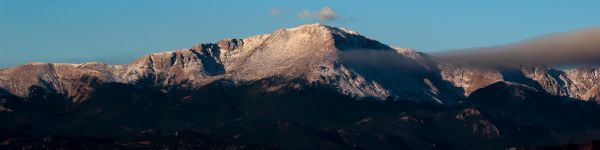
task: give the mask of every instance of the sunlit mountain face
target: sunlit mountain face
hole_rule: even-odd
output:
[[[0,147],[8,149],[30,148],[35,149],[137,149],[409,149],[488,149],[578,147],[568,143],[583,143],[582,147],[600,139],[600,105],[600,68],[592,63],[565,68],[555,68],[541,63],[531,64],[515,61],[504,63],[479,60],[459,61],[457,55],[430,55],[406,48],[392,47],[348,29],[319,24],[308,24],[241,39],[227,39],[214,43],[197,44],[187,49],[150,54],[126,64],[111,65],[97,62],[74,64],[35,62],[0,70]],[[462,58],[483,56],[462,51],[456,51]]]

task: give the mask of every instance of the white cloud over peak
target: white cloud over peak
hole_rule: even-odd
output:
[[[338,15],[336,11],[331,7],[327,6],[323,6],[320,11],[317,11],[303,10],[298,14],[298,18],[302,19],[306,19],[317,20],[321,22],[325,22],[332,21],[337,19],[341,19],[342,17]]]

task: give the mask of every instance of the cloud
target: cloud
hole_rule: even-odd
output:
[[[323,21],[329,21],[339,18],[339,17],[333,8],[329,7],[328,8],[327,6],[322,8],[318,15],[320,20]]]
[[[564,33],[553,34],[514,44],[504,45],[492,47],[475,48],[453,51],[438,55],[444,58],[448,58],[451,60],[460,60],[480,63],[521,64],[535,64],[560,65],[600,64],[600,36],[600,27]]]
[[[271,16],[280,16],[282,14],[282,10],[278,9],[272,9],[270,13]]]
[[[313,15],[313,13],[311,11],[307,10],[302,10],[298,15],[299,18],[304,19],[311,19]]]
[[[338,15],[336,11],[331,7],[327,6],[325,6],[319,11],[302,10],[298,15],[298,18],[302,19],[306,19],[317,20],[321,22],[325,22],[341,19],[342,17]]]

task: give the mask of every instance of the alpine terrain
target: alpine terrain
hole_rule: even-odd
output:
[[[569,69],[556,69],[544,64],[482,64],[458,62],[404,48],[393,47],[363,36],[351,30],[319,24],[309,24],[242,39],[226,39],[213,43],[197,44],[188,49],[150,54],[126,64],[112,65],[101,63],[64,64],[35,62],[0,70],[0,148],[67,149],[97,148],[102,149],[127,149],[131,148],[156,149],[170,148],[185,149],[484,149],[539,148],[569,144],[586,144],[600,139],[600,66],[584,65]]]

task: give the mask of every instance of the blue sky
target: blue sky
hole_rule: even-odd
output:
[[[291,27],[319,21],[312,19],[303,19],[298,17],[303,10],[317,12],[324,7],[332,7],[339,18],[323,23],[351,29],[369,37],[390,45],[412,48],[425,52],[430,52],[506,44],[554,33],[600,26],[600,1],[505,0],[491,1],[437,1],[417,0],[413,1],[385,0],[372,1],[344,0],[255,0],[227,0],[203,1],[181,0],[62,0],[58,1],[44,0],[0,0],[0,67],[12,66],[33,61],[76,63],[86,61],[100,61],[108,63],[125,63],[149,53],[192,47],[194,43],[214,42],[224,38],[241,38],[257,34],[269,33],[279,28]]]

